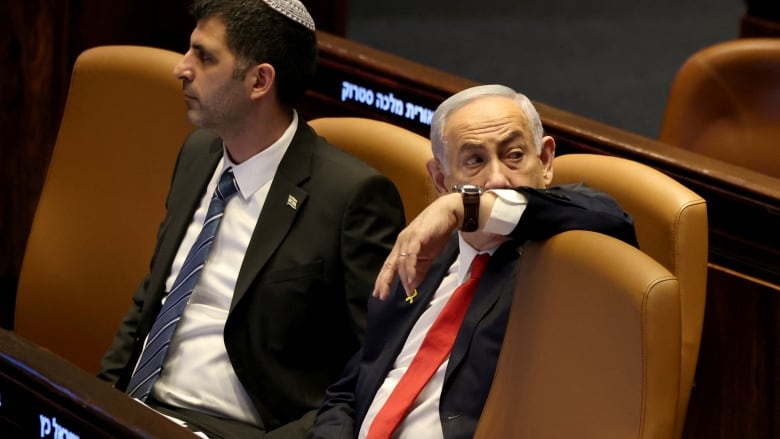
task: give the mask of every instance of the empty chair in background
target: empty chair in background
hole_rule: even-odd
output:
[[[742,38],[713,45],[694,53],[680,68],[672,84],[662,122],[659,139],[664,142],[772,176],[780,178],[780,149],[777,142],[780,137],[780,38]]]

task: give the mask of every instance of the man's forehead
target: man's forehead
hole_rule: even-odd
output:
[[[463,105],[458,109],[453,111],[452,114],[462,112],[494,114],[511,113],[516,113],[523,114],[523,110],[519,104],[515,99],[509,97],[497,95],[486,95],[474,99]]]
[[[513,99],[501,96],[485,96],[474,100],[452,112],[447,119],[445,127],[445,135],[456,134],[463,130],[478,129],[499,129],[503,127],[507,129],[527,129],[528,119],[520,105]]]
[[[220,17],[214,16],[198,20],[197,24],[190,37],[190,43],[193,47],[197,46],[210,51],[216,51],[227,50],[226,37],[226,27],[224,22]]]

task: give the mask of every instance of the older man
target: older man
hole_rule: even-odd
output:
[[[428,163],[428,171],[440,196],[401,233],[378,278],[369,310],[367,334],[363,349],[352,359],[341,380],[331,386],[309,437],[324,438],[472,438],[491,385],[511,305],[516,268],[524,241],[543,239],[565,230],[582,229],[604,232],[636,245],[632,219],[611,197],[581,185],[548,188],[553,176],[554,138],[544,135],[539,117],[529,99],[506,86],[486,85],[463,90],[440,104],[433,117],[431,137],[435,158]]]

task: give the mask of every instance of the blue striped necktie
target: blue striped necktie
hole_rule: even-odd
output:
[[[222,175],[211,200],[203,227],[187,256],[168,295],[151,329],[139,361],[127,387],[127,393],[131,396],[145,401],[161,372],[163,363],[174,331],[205,264],[207,256],[222,217],[227,200],[238,191],[232,168],[228,168]]]

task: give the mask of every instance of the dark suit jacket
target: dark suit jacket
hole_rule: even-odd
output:
[[[300,438],[304,435],[321,403],[327,386],[337,379],[350,356],[358,349],[365,330],[365,307],[377,273],[405,221],[400,196],[392,183],[370,167],[327,143],[301,121],[275,176],[240,270],[225,329],[224,340],[232,366],[258,411],[270,437]],[[102,363],[100,376],[124,390],[150,328],[161,307],[161,300],[174,256],[222,153],[222,140],[200,129],[187,138],[178,158],[166,204],[167,212],[159,230],[157,246],[151,262],[151,270],[134,295],[133,303]],[[290,194],[297,199],[297,208],[287,206]]]
[[[612,235],[636,245],[632,219],[610,198],[592,189],[577,185],[545,189],[517,188],[528,196],[528,205],[510,240],[499,247],[490,260],[455,341],[446,372],[440,403],[440,417],[445,438],[472,438],[490,388],[506,327],[515,283],[515,274],[523,241],[544,239],[562,231],[574,229],[594,230]],[[417,288],[419,295],[412,305],[403,300],[407,297],[398,283],[394,287],[391,297],[384,302],[374,298],[369,301],[368,325],[364,347],[349,363],[341,380],[330,388],[310,435],[317,438],[352,438],[356,436],[374,396],[393,364],[413,326],[425,309],[450,266],[458,256],[458,241],[454,235],[428,272],[424,282]]]

